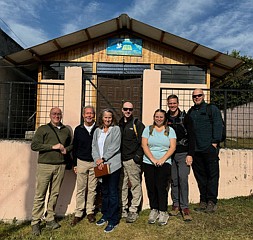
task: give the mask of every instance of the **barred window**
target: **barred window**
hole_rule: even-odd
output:
[[[155,66],[155,70],[161,70],[161,83],[165,83],[194,84],[205,84],[206,82],[206,67],[204,66],[189,65],[163,64],[158,64],[156,65]]]

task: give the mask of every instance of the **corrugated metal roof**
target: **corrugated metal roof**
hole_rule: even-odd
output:
[[[12,54],[2,57],[11,64],[18,66],[20,65],[27,66],[29,69],[28,65],[35,66],[34,63],[39,63],[45,55],[51,54],[88,41],[119,31],[128,31],[143,37],[157,41],[161,44],[169,46],[184,53],[189,54],[200,60],[211,64],[211,79],[214,80],[218,78],[221,78],[238,67],[243,64],[243,61],[204,46],[192,41],[180,37],[164,31],[141,22],[131,18],[127,14],[123,14],[118,17],[113,19],[90,27],[46,42]]]

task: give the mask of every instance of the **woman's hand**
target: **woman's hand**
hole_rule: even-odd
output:
[[[96,165],[97,165],[99,170],[102,170],[103,169],[104,161],[103,159],[99,159],[97,160],[96,161]]]
[[[156,165],[157,167],[161,167],[164,163],[166,161],[164,161],[160,159],[160,160],[157,161]]]

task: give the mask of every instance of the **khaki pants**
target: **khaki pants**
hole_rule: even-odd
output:
[[[134,212],[136,213],[141,202],[142,198],[141,176],[141,169],[140,165],[136,164],[132,159],[127,161],[123,161],[123,166],[121,180],[122,187],[121,198],[122,208],[122,212],[125,212],[128,208],[128,181],[130,181],[131,185],[130,189],[132,194],[132,198],[130,208],[129,206],[129,211]]]
[[[94,168],[94,162],[90,162],[84,161],[77,159],[77,178],[76,182],[77,186],[76,199],[76,205],[75,216],[78,217],[82,217],[84,210],[86,206],[86,214],[94,214],[95,204],[94,205],[95,200],[97,183],[97,178],[95,177]],[[85,199],[86,191],[87,192],[87,196]]]
[[[36,183],[36,189],[32,213],[32,219],[31,226],[40,222],[45,210],[45,201],[47,190],[49,190],[46,215],[46,221],[51,221],[55,219],[55,208],[59,194],[60,188],[64,177],[65,169],[65,164],[56,165],[46,164],[37,164]]]

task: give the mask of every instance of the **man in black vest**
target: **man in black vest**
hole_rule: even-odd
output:
[[[142,133],[145,127],[142,122],[137,119],[133,117],[133,104],[129,102],[124,102],[122,109],[123,116],[119,122],[119,127],[120,125],[122,135],[121,148],[121,153],[123,164],[122,174],[121,181],[121,189],[122,217],[126,218],[126,222],[129,223],[135,222],[138,216],[138,208],[141,202],[142,198],[141,175],[141,167],[143,155],[143,151],[141,145],[141,139]],[[128,207],[128,185],[130,182],[130,188],[132,195],[131,203]]]
[[[173,203],[172,210],[168,213],[172,216],[178,215],[181,211],[184,221],[191,221],[192,217],[190,216],[189,207],[189,201],[188,197],[189,193],[188,186],[188,176],[190,172],[190,167],[192,163],[193,159],[195,144],[195,136],[194,132],[192,119],[183,111],[178,108],[179,104],[178,96],[174,95],[170,95],[167,99],[167,103],[169,109],[167,113],[168,125],[174,129],[176,133],[177,137],[177,143],[176,150],[172,159],[171,178],[171,194]]]

